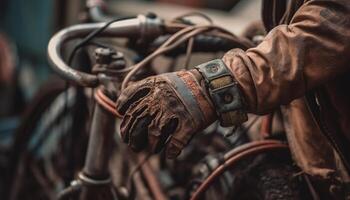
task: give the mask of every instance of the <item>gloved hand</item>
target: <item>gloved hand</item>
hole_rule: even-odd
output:
[[[201,74],[196,70],[190,71],[183,71],[158,75],[150,77],[135,83],[126,88],[122,93],[117,102],[117,111],[124,116],[120,128],[122,138],[133,150],[137,151],[146,150],[152,152],[158,152],[165,147],[165,152],[168,158],[174,158],[179,155],[184,146],[188,143],[195,133],[207,127],[217,119],[214,107],[208,95],[203,82]]]

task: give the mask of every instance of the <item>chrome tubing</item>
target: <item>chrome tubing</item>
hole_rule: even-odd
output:
[[[95,75],[90,74],[78,71],[72,68],[66,64],[61,55],[62,48],[63,44],[71,40],[84,37],[93,31],[100,28],[104,26],[107,22],[103,22],[99,23],[93,23],[73,25],[73,26],[63,29],[54,35],[50,40],[48,46],[48,55],[49,61],[54,71],[59,74],[63,78],[84,87],[97,87],[99,84],[99,78]],[[139,15],[138,17],[131,19],[127,19],[119,21],[113,23],[97,36],[100,37],[122,37],[129,38],[146,39],[152,37],[157,37],[163,33],[162,25],[163,27],[163,21],[158,18],[150,18],[143,15]]]

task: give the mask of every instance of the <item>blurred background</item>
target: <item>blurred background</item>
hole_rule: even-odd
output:
[[[56,32],[64,27],[74,24],[88,21],[87,16],[87,0],[0,0],[0,120],[0,171],[3,171],[9,167],[9,157],[13,144],[14,133],[24,112],[41,86],[54,76],[47,61],[46,50],[49,39]],[[252,0],[146,0],[142,1],[130,0],[110,0],[106,2],[105,9],[107,13],[117,16],[127,16],[152,12],[165,19],[171,19],[182,14],[192,11],[199,11],[211,17],[215,24],[222,26],[231,31],[237,34],[241,34],[246,26],[260,18],[260,1]],[[0,177],[0,200],[4,191],[2,186],[6,184],[1,182],[4,178]],[[0,173],[1,177],[5,173]]]

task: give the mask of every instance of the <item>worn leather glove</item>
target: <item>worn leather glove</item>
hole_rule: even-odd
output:
[[[120,128],[122,138],[133,150],[137,151],[146,150],[155,153],[165,148],[165,152],[168,158],[174,158],[178,156],[183,148],[190,140],[194,134],[207,127],[217,119],[213,105],[206,91],[202,77],[197,70],[190,70],[164,74],[153,76],[132,84],[123,91],[117,102],[117,110],[123,117]]]

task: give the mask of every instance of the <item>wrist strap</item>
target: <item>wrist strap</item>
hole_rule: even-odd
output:
[[[237,83],[230,71],[221,59],[216,59],[195,67],[202,75],[204,79],[210,96],[215,106],[217,114],[220,119],[221,125],[225,127],[231,126],[235,126],[241,124],[247,120],[247,115],[244,109],[244,105],[243,98]]]

